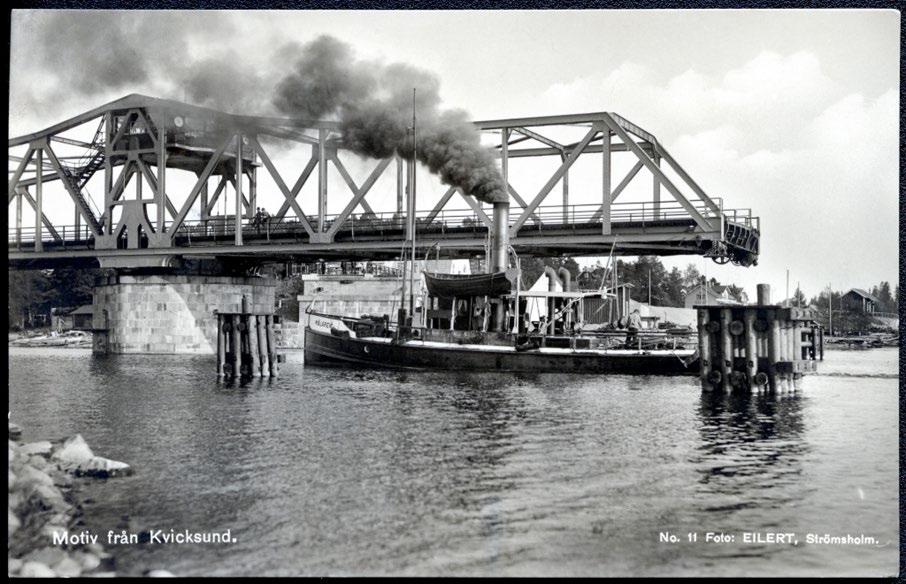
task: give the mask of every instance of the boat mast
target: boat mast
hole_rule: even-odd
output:
[[[409,315],[414,318],[415,277],[416,247],[416,220],[415,216],[416,184],[417,138],[416,121],[416,88],[413,88],[412,131],[413,144],[412,159],[410,170],[410,188],[409,207],[408,211],[410,227],[411,247],[410,257],[412,264],[410,267],[410,286]]]

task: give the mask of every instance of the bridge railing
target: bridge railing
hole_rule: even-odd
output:
[[[94,235],[89,225],[65,225],[63,226],[55,226],[55,231],[58,237],[55,237],[53,233],[45,227],[42,231],[41,238],[42,242],[51,243],[55,242],[62,246],[93,243]],[[8,244],[10,248],[14,248],[18,243],[33,245],[35,240],[35,235],[36,231],[34,227],[23,227],[19,229],[15,228],[8,228]]]
[[[539,206],[530,220],[523,225],[520,232],[586,228],[600,223],[601,204],[567,205]],[[486,233],[491,211],[482,211],[480,215],[474,208],[433,211],[426,210],[415,212],[419,232],[442,233],[453,230],[457,233]],[[615,224],[655,225],[674,221],[691,220],[688,211],[677,202],[665,201],[658,204],[650,202],[616,202],[611,205],[611,221]],[[357,235],[399,234],[406,229],[406,218],[394,212],[351,214],[337,231],[347,238],[355,239]],[[179,245],[191,245],[193,239],[221,241],[226,245],[235,238],[235,218],[231,216],[216,216],[209,219],[185,221],[175,234]],[[242,235],[254,238],[259,236],[266,239],[293,237],[302,241],[308,236],[297,218],[242,218]],[[42,241],[62,245],[89,244],[94,236],[86,224],[77,228],[73,226],[57,226],[56,231],[62,241],[58,241],[48,229],[42,230]],[[760,218],[752,216],[750,209],[724,209],[723,214],[725,220],[758,230]],[[35,236],[35,228],[8,229],[8,240],[11,247],[19,243],[33,245]],[[718,216],[703,203],[693,205],[705,218]],[[325,231],[331,228],[340,215],[326,215],[323,226]],[[721,208],[721,199],[714,199]]]

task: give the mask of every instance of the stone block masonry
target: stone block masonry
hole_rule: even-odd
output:
[[[262,278],[189,275],[120,275],[94,289],[93,306],[94,352],[121,354],[130,353],[159,354],[212,354],[216,353],[217,321],[214,312],[241,312],[243,295],[247,296],[249,309],[253,313],[273,313],[276,283],[272,280]]]

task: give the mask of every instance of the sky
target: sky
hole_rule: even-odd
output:
[[[10,135],[29,133],[132,92],[198,102],[207,94],[224,110],[250,112],[268,105],[274,80],[292,67],[295,48],[326,33],[350,45],[360,61],[404,63],[436,74],[443,107],[464,109],[473,120],[598,111],[613,111],[652,131],[709,196],[723,198],[726,207],[749,208],[762,219],[761,256],[757,267],[720,266],[697,257],[664,258],[668,266],[693,263],[722,282],[742,284],[753,298],[755,283],[766,282],[783,293],[788,269],[792,289],[799,283],[809,298],[830,284],[836,289],[871,286],[883,280],[896,282],[898,273],[899,12],[886,10],[602,10],[594,11],[435,11],[159,12],[154,13],[13,11],[11,34]],[[526,192],[543,184],[544,172],[536,168],[519,171]],[[571,200],[581,202],[584,180],[580,171],[570,182]],[[354,165],[360,177],[375,163],[363,161]],[[286,156],[277,166],[305,164]],[[425,185],[433,196],[444,189]]]

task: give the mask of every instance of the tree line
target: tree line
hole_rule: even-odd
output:
[[[634,261],[616,260],[617,281],[622,284],[630,284],[630,297],[635,301],[648,303],[650,281],[651,305],[679,307],[684,306],[686,294],[705,281],[704,277],[695,265],[690,263],[683,269],[674,267],[668,271],[657,256],[641,256]],[[563,258],[522,258],[520,263],[522,271],[522,287],[530,287],[543,274],[546,266],[556,269],[564,267],[571,273],[573,281],[584,289],[599,289],[604,278],[608,278],[603,287],[610,286],[609,271],[599,259],[594,266],[581,268],[573,257]],[[742,288],[733,284],[724,284],[712,277],[707,279],[709,286],[726,286],[729,297],[742,303],[747,301],[747,296]]]
[[[96,279],[101,273],[101,269],[87,269],[60,268],[51,270],[16,270],[8,269],[8,326],[10,330],[37,327],[50,324],[50,316],[52,308],[75,308],[92,302],[92,289]]]

